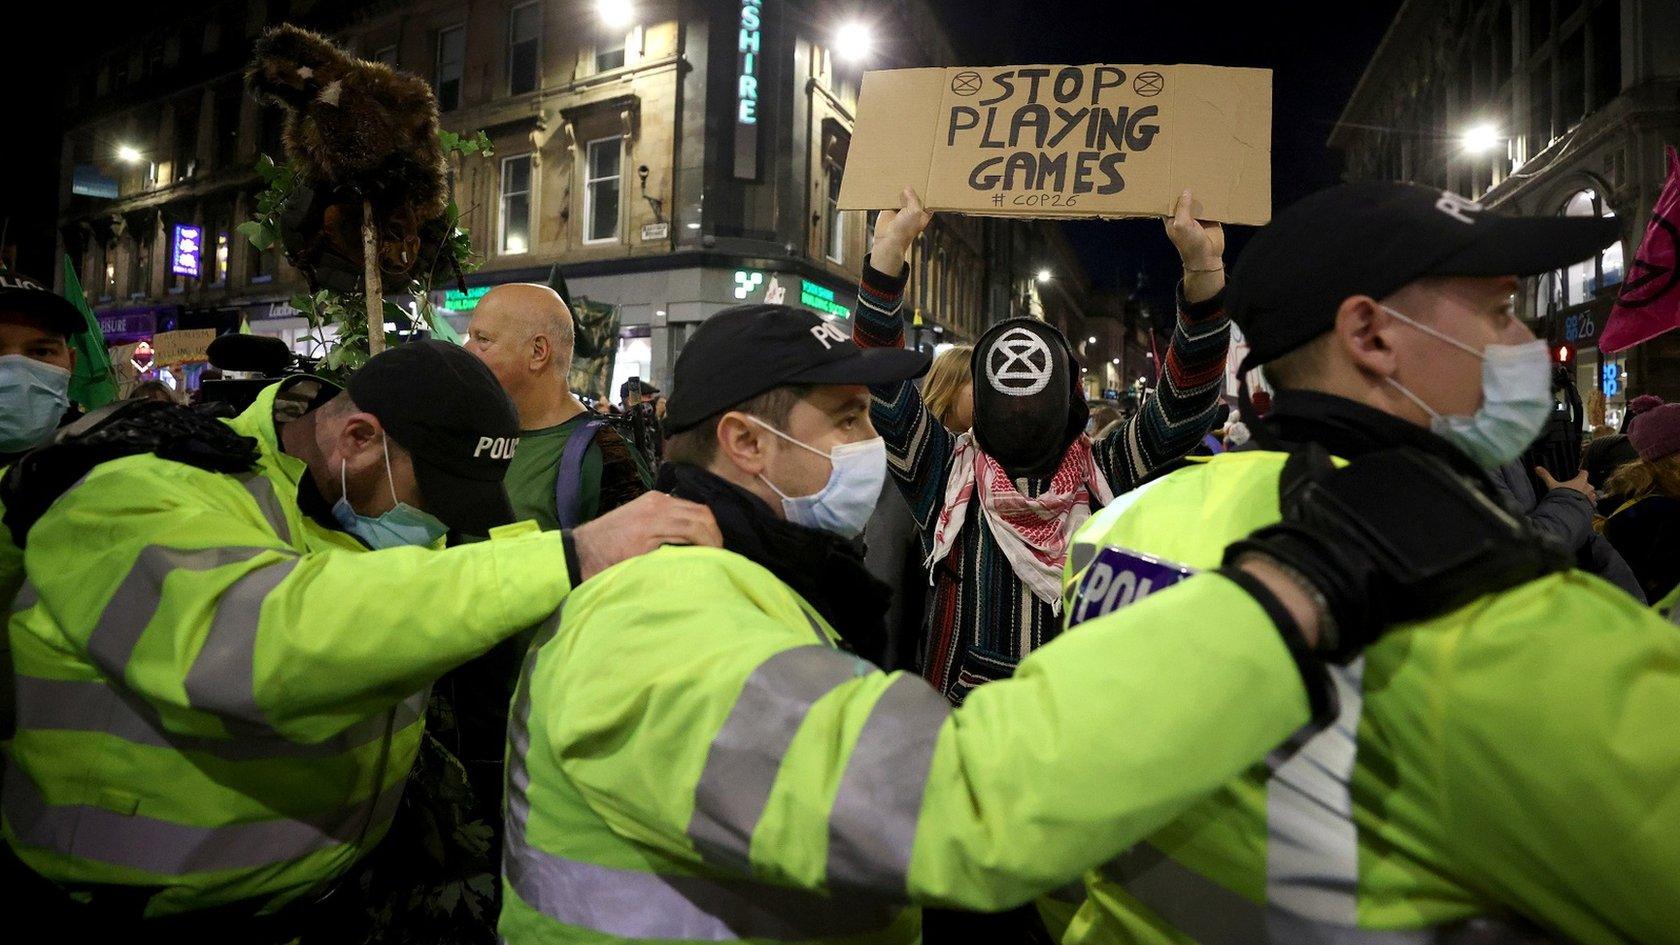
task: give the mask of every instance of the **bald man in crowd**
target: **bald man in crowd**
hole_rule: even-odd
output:
[[[572,528],[648,492],[653,477],[639,455],[601,416],[586,410],[568,386],[575,332],[570,311],[555,291],[539,284],[508,284],[493,288],[480,299],[469,323],[465,347],[489,367],[516,406],[521,433],[504,481],[517,520],[533,520],[545,530]],[[513,637],[442,678],[432,691],[449,704],[447,741],[467,771],[472,795],[457,811],[434,816],[458,816],[463,823],[475,820],[501,828],[502,765],[508,705],[531,634]],[[489,849],[473,853],[451,852],[450,857],[465,864],[463,875],[499,864],[500,835],[492,837]]]
[[[517,519],[533,519],[544,529],[572,528],[647,492],[653,478],[646,459],[603,419],[588,412],[567,386],[575,339],[571,313],[553,288],[535,284],[508,284],[493,288],[480,299],[469,324],[466,348],[484,361],[502,384],[517,408],[521,429],[520,440],[505,482]]]

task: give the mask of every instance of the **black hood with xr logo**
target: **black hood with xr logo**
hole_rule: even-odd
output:
[[[999,462],[1012,478],[1034,478],[1051,475],[1060,464],[1063,454],[1086,425],[1090,411],[1080,390],[1073,351],[1063,334],[1050,324],[1033,318],[1014,318],[994,325],[977,340],[972,358],[975,439],[980,448]]]

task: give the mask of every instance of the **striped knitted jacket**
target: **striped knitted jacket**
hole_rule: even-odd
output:
[[[1011,675],[1020,659],[1061,632],[1061,620],[1050,605],[1034,596],[1017,577],[979,514],[969,514],[953,548],[932,575],[933,599],[922,642],[922,674],[954,703],[960,704],[975,685]],[[1156,470],[1188,453],[1212,427],[1229,343],[1229,324],[1223,312],[1223,293],[1196,305],[1187,303],[1179,287],[1177,324],[1166,357],[1166,368],[1156,391],[1126,424],[1094,445],[1094,458],[1116,495],[1132,490]],[[914,382],[872,387],[871,419],[886,443],[890,469],[916,518],[923,556],[931,555],[934,529],[950,475],[955,436],[930,415]],[[899,309],[907,271],[895,279],[877,271],[865,262],[854,324],[854,340],[862,347],[903,347],[904,328]],[[1015,486],[1033,497],[1048,487],[1049,479],[1018,479]]]

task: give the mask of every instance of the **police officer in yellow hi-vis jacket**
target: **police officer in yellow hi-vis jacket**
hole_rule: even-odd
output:
[[[1490,580],[1467,605],[1405,626],[1335,673],[1341,711],[1328,729],[1300,733],[1298,749],[1238,777],[1093,876],[1088,898],[1063,939],[1067,943],[1418,943],[1464,941],[1680,942],[1680,747],[1672,732],[1680,711],[1680,633],[1616,587],[1584,571],[1566,570],[1512,586]],[[1260,449],[1218,455],[1119,498],[1077,532],[1067,572],[1071,639],[1127,611],[1108,589],[1142,557],[1199,570],[1220,563],[1226,543],[1288,514],[1334,457],[1358,465],[1399,446],[1447,463],[1490,504],[1499,500],[1484,473],[1520,456],[1552,410],[1547,350],[1511,312],[1516,277],[1556,270],[1588,257],[1620,236],[1614,219],[1502,217],[1454,194],[1405,183],[1363,183],[1322,191],[1287,209],[1251,240],[1229,284],[1228,309],[1253,348],[1243,369],[1261,365],[1275,392],[1272,412],[1253,428]],[[1421,547],[1453,547],[1462,535],[1412,483],[1397,477],[1385,495],[1418,511],[1411,539]],[[1228,626],[1227,613],[1210,608],[1207,620]],[[1486,560],[1466,558],[1467,581]]]
[[[610,569],[572,594],[532,643],[511,712],[501,935],[510,943],[732,941],[914,942],[919,934],[918,902],[992,911],[1019,905],[1115,855],[1260,758],[1314,713],[1328,718],[1331,694],[1320,653],[1351,657],[1392,617],[1369,602],[1391,600],[1403,569],[1411,599],[1400,610],[1446,606],[1456,599],[1451,572],[1423,559],[1401,569],[1358,537],[1392,527],[1392,517],[1367,518],[1344,500],[1375,467],[1357,464],[1330,477],[1290,523],[1254,540],[1242,565],[1190,581],[1034,652],[1012,679],[982,687],[957,711],[916,675],[880,673],[846,647],[878,635],[886,589],[867,575],[856,543],[886,477],[884,448],[869,422],[869,384],[895,383],[925,371],[926,356],[901,349],[858,349],[843,329],[801,309],[758,304],[719,312],[696,330],[676,362],[661,488],[705,504],[717,517],[724,549],[666,548]],[[1502,547],[1520,572],[1546,567],[1521,522],[1470,509],[1462,486],[1438,477],[1440,513],[1465,520],[1474,540]]]
[[[23,550],[26,579],[8,628],[16,659],[18,727],[8,758],[3,793],[4,833],[12,855],[6,888],[30,899],[63,935],[151,918],[147,938],[259,941],[286,937],[278,918],[247,920],[293,903],[293,916],[382,838],[422,737],[426,689],[443,672],[544,619],[584,578],[625,557],[672,541],[718,542],[706,509],[659,495],[568,534],[528,532],[441,550],[446,530],[483,535],[511,517],[501,478],[518,442],[516,413],[487,368],[456,346],[423,340],[373,357],[342,391],[315,378],[293,378],[268,388],[242,416],[226,422],[175,406],[124,404],[108,415],[92,414],[16,464],[4,482],[7,528]]]

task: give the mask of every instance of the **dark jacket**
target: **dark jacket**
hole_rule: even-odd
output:
[[[1680,584],[1680,500],[1656,493],[1644,498],[1612,515],[1606,524],[1605,533],[1613,547],[1623,556],[1642,586],[1649,601],[1658,601]]]
[[[1574,489],[1558,488],[1539,496],[1522,461],[1513,461],[1490,472],[1489,476],[1497,488],[1518,509],[1526,513],[1537,527],[1557,538],[1577,556],[1577,567],[1615,584],[1642,601],[1646,601],[1646,592],[1635,570],[1612,543],[1593,530],[1594,506],[1588,497]]]

